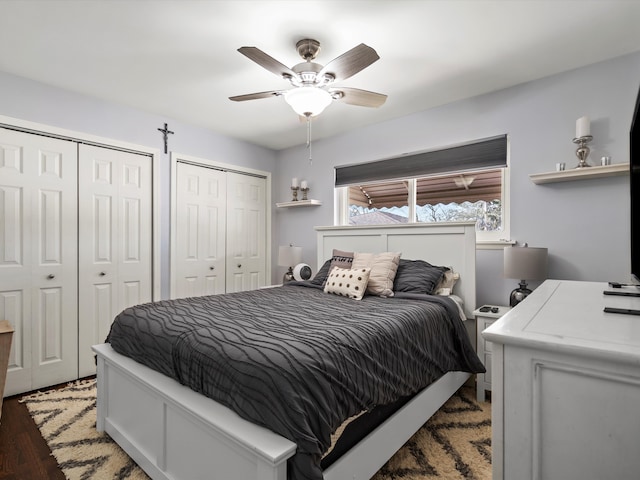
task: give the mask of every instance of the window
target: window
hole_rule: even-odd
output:
[[[477,241],[484,242],[504,240],[509,238],[507,144],[506,135],[456,147],[358,165],[336,168],[337,224],[363,225],[465,221],[476,221]],[[417,173],[416,175],[384,180],[379,176],[394,174],[391,172]]]
[[[396,223],[409,223],[409,210],[408,181],[403,181],[395,182],[352,186],[348,188],[349,225],[391,224]]]

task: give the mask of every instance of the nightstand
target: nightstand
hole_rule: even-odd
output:
[[[477,374],[477,398],[478,402],[485,402],[485,390],[491,390],[491,362],[492,344],[484,339],[480,333],[509,311],[512,307],[503,306],[485,305],[489,307],[498,308],[497,312],[488,311],[484,312],[480,311],[481,307],[473,311],[476,321],[477,354],[485,366],[487,372],[483,374]]]

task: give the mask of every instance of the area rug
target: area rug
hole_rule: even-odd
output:
[[[382,468],[371,480],[409,480],[456,479],[487,480],[491,478],[491,434],[490,403],[476,403],[474,389],[462,387]],[[96,392],[95,379],[71,384],[64,388],[31,395],[19,400],[25,404],[67,479],[72,480],[145,480],[149,478],[106,434],[98,433],[95,429],[96,415]]]

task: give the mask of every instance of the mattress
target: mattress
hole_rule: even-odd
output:
[[[325,293],[304,283],[277,288],[156,302],[128,308],[116,317],[107,340],[116,351],[164,374],[230,408],[249,421],[264,426],[297,444],[296,454],[289,460],[289,479],[322,480],[321,457],[331,446],[331,434],[349,417],[416,393],[449,371],[483,372],[484,368],[474,352],[455,304],[445,297],[406,294],[390,298],[366,296],[360,301]]]

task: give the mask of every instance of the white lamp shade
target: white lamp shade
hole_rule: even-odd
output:
[[[547,278],[547,268],[548,248],[520,247],[508,247],[504,249],[504,277],[522,280],[543,280]]]
[[[292,267],[300,263],[302,258],[302,248],[293,246],[279,246],[278,265],[286,267]]]
[[[289,90],[284,93],[285,100],[299,116],[315,116],[319,114],[331,103],[332,99],[331,95],[324,89],[316,87],[300,87]]]

